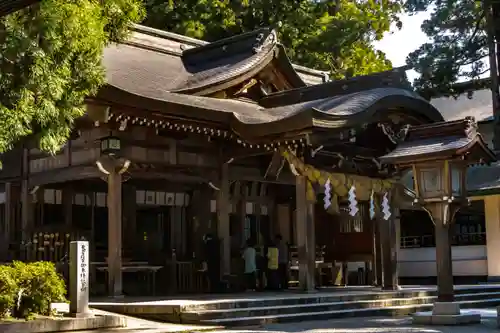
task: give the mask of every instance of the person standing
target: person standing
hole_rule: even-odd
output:
[[[279,251],[278,266],[278,277],[280,289],[288,289],[288,273],[289,257],[289,253],[288,244],[285,244],[282,239],[282,236],[278,234],[275,238],[277,246]]]
[[[279,261],[279,250],[272,241],[269,245],[267,253],[268,264],[267,268],[268,284],[268,288],[271,290],[277,290],[279,287],[279,283],[277,273],[278,275]]]
[[[246,284],[247,290],[255,291],[256,287],[257,270],[256,263],[256,251],[251,241],[247,240],[246,247],[243,252],[243,257],[245,265],[245,272],[244,270],[246,280]]]
[[[211,234],[209,232],[204,238],[205,246],[205,250],[207,269],[208,278],[210,286],[209,289],[211,293],[215,293],[220,291],[220,286],[221,282],[220,275],[221,277],[220,252],[220,241]]]

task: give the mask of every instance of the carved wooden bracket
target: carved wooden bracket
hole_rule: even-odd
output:
[[[109,156],[103,156],[96,161],[96,165],[103,174],[108,175],[113,172],[114,173],[122,174],[127,171],[130,165],[130,160],[123,158],[117,158]]]

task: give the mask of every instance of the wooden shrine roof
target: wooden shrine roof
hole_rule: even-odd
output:
[[[380,158],[382,163],[393,163],[402,164],[408,161],[442,159],[451,159],[460,157],[475,151],[478,155],[476,161],[481,159],[485,163],[490,163],[496,160],[494,154],[487,146],[477,128],[477,124],[471,116],[464,119],[410,127],[407,132],[405,140],[397,146],[394,150]]]
[[[0,0],[0,17],[4,16],[24,8],[34,4],[40,1],[41,0]]]
[[[110,46],[105,50],[103,62],[107,74],[107,84],[93,101],[108,104],[122,110],[128,108],[147,110],[149,114],[142,113],[142,118],[176,116],[187,120],[208,122],[219,128],[223,128],[235,132],[238,136],[251,140],[320,128],[339,128],[352,126],[368,119],[377,113],[389,110],[402,110],[410,117],[418,118],[423,123],[442,121],[442,116],[432,105],[410,90],[403,74],[397,70],[365,76],[310,85],[311,77],[327,81],[324,73],[291,64],[273,30],[265,28],[211,43],[202,42],[194,39],[136,25],[134,35],[126,43]],[[283,91],[267,93],[262,98],[255,100],[246,99],[214,98],[213,93],[240,85],[255,79],[260,80],[259,73],[270,64],[279,71],[279,76],[285,83]]]
[[[278,44],[275,32],[270,29],[261,29],[212,43],[193,47],[180,41],[164,40],[157,36],[148,35],[149,30],[142,30],[136,27],[136,31],[130,41],[123,44],[111,45],[105,50],[103,62],[107,72],[108,83],[112,85],[119,81],[122,89],[134,93],[137,86],[141,86],[142,90],[137,92],[149,96],[148,90],[160,89],[165,91],[197,95],[207,95],[240,83],[251,78],[272,61],[278,64],[287,81],[291,87],[302,87],[306,84],[294,69],[288,60],[282,46]]]

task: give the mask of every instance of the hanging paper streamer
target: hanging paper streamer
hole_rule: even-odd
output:
[[[383,197],[382,204],[382,209],[383,207],[382,213],[383,211],[384,217],[383,215],[384,220],[388,220],[390,218],[391,214],[389,201],[387,192],[385,193]]]
[[[329,179],[328,178],[324,186],[324,209],[327,210],[331,205],[331,184]]]
[[[359,210],[357,206],[358,202],[357,203],[355,191],[356,189],[354,185],[353,185],[348,192],[349,209],[349,213],[351,216],[355,216],[358,212]]]
[[[370,219],[374,219],[376,214],[375,211],[374,193],[373,189],[370,196],[370,210],[369,208]]]

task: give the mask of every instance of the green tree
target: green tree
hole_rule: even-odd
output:
[[[306,0],[243,0],[239,1],[223,0],[145,0],[146,9],[148,14],[145,24],[157,28],[211,41],[265,26],[276,27],[280,40],[287,49],[288,55],[293,62],[317,69],[330,71],[334,77],[340,78],[380,71],[391,68],[391,64],[382,53],[373,48],[373,41],[380,40],[385,32],[389,31],[392,23],[400,24],[397,16],[401,9],[400,2],[396,0],[373,0],[363,1],[341,0],[328,1]]]
[[[36,135],[41,149],[54,153],[65,143],[71,131],[74,120],[84,114],[84,98],[93,95],[104,82],[104,72],[101,62],[102,52],[107,44],[127,38],[129,24],[143,20],[144,13],[141,0],[43,0],[38,4],[17,12],[0,19],[0,152],[6,152],[23,136]]]
[[[441,95],[455,96],[462,93],[470,87],[481,88],[481,84],[486,85],[488,81],[478,80],[481,75],[489,71],[488,60],[484,59],[489,55],[488,45],[486,17],[482,1],[462,0],[447,1],[441,0],[408,0],[405,5],[406,9],[412,13],[424,11],[431,11],[431,17],[422,24],[422,29],[430,40],[408,56],[407,63],[422,75],[414,81],[414,85],[424,96]],[[457,81],[472,81],[470,85],[456,85]]]

